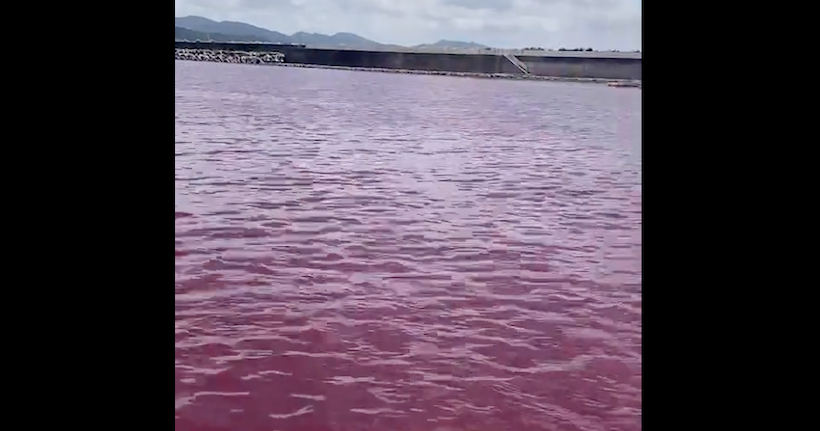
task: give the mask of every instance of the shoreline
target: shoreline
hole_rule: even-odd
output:
[[[592,83],[596,84],[625,83],[634,84],[638,86],[634,88],[641,88],[642,81],[634,80],[625,80],[598,78],[549,77],[551,76],[546,76],[507,74],[490,74],[469,72],[434,71],[399,69],[375,68],[369,68],[319,65],[291,63],[273,63],[264,65],[266,66],[320,69],[341,70],[363,72],[388,73],[401,74],[430,75],[484,79],[496,79],[528,81],[568,82],[579,83]]]
[[[483,79],[502,79],[506,80],[560,82],[603,84],[625,88],[642,88],[642,80],[632,80],[601,78],[587,78],[542,76],[527,74],[518,74],[467,72],[437,71],[404,69],[333,66],[299,63],[287,63],[283,55],[278,53],[250,52],[227,52],[221,51],[176,49],[175,60],[180,61],[209,62],[235,64],[248,64],[264,66],[338,70],[365,72],[444,76]]]

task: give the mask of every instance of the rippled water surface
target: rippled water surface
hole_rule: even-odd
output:
[[[175,430],[353,431],[560,430],[641,430],[641,91],[596,85],[479,80],[458,78],[175,62]]]

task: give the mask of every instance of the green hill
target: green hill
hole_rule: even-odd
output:
[[[332,48],[343,47],[359,49],[374,49],[397,48],[397,46],[380,43],[351,33],[338,33],[331,35],[327,35],[315,33],[300,32],[290,35],[254,26],[246,23],[230,21],[224,21],[218,22],[210,19],[197,16],[188,16],[184,17],[175,17],[175,39],[180,40],[197,40],[223,42],[227,41],[246,42],[262,42],[288,44],[302,44],[313,47],[327,47]],[[483,45],[453,41],[440,41],[426,47],[447,49],[484,48]]]
[[[199,40],[204,41],[227,42],[256,42],[263,41],[258,38],[251,36],[243,36],[229,35],[218,33],[209,33],[201,32],[175,26],[175,40],[183,40],[194,41]]]

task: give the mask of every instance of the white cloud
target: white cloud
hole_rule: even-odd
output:
[[[440,39],[472,41],[498,47],[542,46],[548,48],[592,47],[598,49],[641,49],[642,0],[175,0],[175,16],[197,15],[216,20],[229,20],[245,22],[261,27],[289,34],[299,31],[326,33],[351,32],[379,42],[409,45],[434,42]]]

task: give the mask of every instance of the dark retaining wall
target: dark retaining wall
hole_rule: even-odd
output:
[[[284,53],[286,63],[308,64],[326,66],[395,69],[493,74],[523,74],[508,60],[499,54],[468,54],[370,51],[308,48],[297,46],[266,44],[242,43],[190,42],[175,41],[175,48],[251,51],[274,51]],[[629,58],[593,58],[534,56],[520,55],[516,57],[528,66],[530,74],[542,76],[612,79],[641,79],[641,59]]]
[[[515,56],[526,65],[530,74],[541,76],[548,76],[582,78],[637,80],[642,80],[642,59],[634,58],[605,58],[571,57],[564,56],[560,57],[519,55]]]

